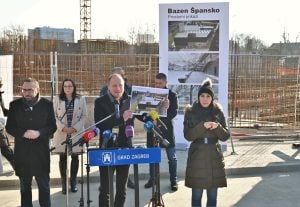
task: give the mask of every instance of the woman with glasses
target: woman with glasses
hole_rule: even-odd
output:
[[[85,97],[79,95],[76,91],[76,85],[72,79],[65,79],[62,83],[61,91],[59,95],[55,97],[53,102],[55,115],[56,120],[57,130],[54,135],[53,142],[54,149],[53,152],[59,154],[59,166],[61,178],[62,186],[62,193],[66,195],[67,167],[67,156],[66,151],[71,152],[70,180],[71,192],[77,192],[77,174],[79,166],[79,161],[78,156],[81,151],[81,146],[77,145],[78,146],[72,147],[68,143],[62,144],[67,139],[73,138],[71,140],[73,144],[79,140],[80,136],[72,137],[76,132],[84,129],[84,125],[86,121],[87,117],[87,113],[86,102]]]

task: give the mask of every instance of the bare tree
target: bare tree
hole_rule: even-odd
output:
[[[267,47],[263,41],[253,36],[248,34],[241,33],[236,35],[233,38],[231,38],[239,43],[239,51],[243,53],[259,53],[265,49]]]
[[[131,27],[129,30],[129,40],[131,45],[133,45],[135,43],[136,37],[137,35],[134,27]]]
[[[26,39],[24,33],[24,29],[22,26],[18,25],[10,25],[10,26],[3,28],[1,32],[0,30],[0,53],[5,54],[10,53],[21,52],[25,50],[26,46]]]

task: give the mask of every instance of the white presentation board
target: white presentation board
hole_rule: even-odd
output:
[[[178,94],[179,104],[179,112],[174,121],[176,141],[176,145],[180,148],[188,147],[189,143],[184,139],[183,132],[183,124],[184,108],[189,104],[196,100],[199,86],[206,77],[212,78],[216,99],[223,107],[226,118],[228,114],[228,62],[229,40],[229,2],[219,3],[198,3],[160,4],[159,9],[159,26],[160,30],[159,35],[159,54],[160,58],[159,67],[160,72],[167,74],[168,78],[168,87]]]
[[[13,56],[11,55],[2,55],[4,56],[0,56],[0,76],[2,79],[3,86],[2,87],[1,91],[5,91],[4,92],[2,95],[4,102],[5,107],[7,108],[9,107],[9,103],[13,100]]]

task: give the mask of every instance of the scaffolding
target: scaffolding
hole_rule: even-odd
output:
[[[247,126],[246,123],[250,126],[275,126],[296,125],[298,124],[299,116],[299,71],[298,56],[296,62],[282,65],[281,62],[283,56],[241,55],[230,55],[229,78],[229,108],[231,120],[233,125],[242,126]]]
[[[230,122],[232,127],[293,127],[297,126],[300,119],[300,109],[299,56],[290,57],[280,56],[244,55],[230,55],[229,60],[228,113]],[[60,89],[62,80],[66,78],[71,78],[75,81],[79,93],[88,96],[99,96],[99,91],[102,86],[106,84],[107,79],[113,67],[122,67],[126,71],[128,82],[132,85],[148,86],[153,87],[155,76],[159,70],[159,55],[155,54],[138,55],[112,54],[58,54],[57,59],[58,84]],[[24,77],[31,77],[35,78],[40,82],[41,94],[49,97],[51,93],[51,75],[49,55],[41,54],[14,54],[14,95],[19,94],[21,85]],[[183,111],[184,105],[181,100],[188,101],[196,98],[190,98],[190,94],[197,95],[194,89],[191,94],[180,92],[182,88],[178,88],[180,109]]]

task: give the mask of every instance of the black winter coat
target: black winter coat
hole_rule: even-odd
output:
[[[52,103],[46,99],[42,98],[32,107],[32,111],[25,103],[22,97],[10,103],[6,127],[7,132],[12,135],[15,139],[14,154],[16,176],[33,176],[48,173],[50,173],[50,163],[49,140],[50,136],[56,131],[56,125],[53,107]],[[25,139],[23,136],[26,130],[29,129],[38,130],[40,133],[40,137],[34,140]]]
[[[192,107],[186,108],[184,119],[184,135],[187,140],[192,142],[190,146],[187,161],[185,181],[185,186],[192,188],[208,189],[214,187],[226,187],[227,185],[224,164],[224,160],[218,140],[225,141],[231,136],[227,127],[224,115],[220,107],[216,103],[207,108],[200,107],[200,103],[195,102]],[[219,123],[218,127],[212,130],[209,130],[204,127],[204,121],[213,121]],[[204,144],[204,138],[207,138],[209,144]]]
[[[98,124],[97,125],[97,126],[100,130],[100,146],[102,145],[103,137],[103,132],[106,130],[111,130],[115,127],[119,128],[118,136],[115,143],[114,144],[112,139],[109,140],[107,147],[110,148],[114,147],[127,148],[129,143],[128,144],[128,139],[126,138],[125,129],[127,123],[128,124],[133,125],[134,121],[133,119],[128,120],[126,124],[125,124],[123,119],[123,115],[124,111],[129,109],[130,105],[130,100],[127,94],[125,93],[124,93],[120,101],[120,117],[118,120],[115,115],[114,115],[102,122]],[[107,94],[100,97],[95,100],[94,117],[94,119],[95,123],[96,123],[114,113],[115,111],[114,104],[111,100],[109,94]]]

